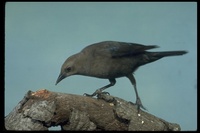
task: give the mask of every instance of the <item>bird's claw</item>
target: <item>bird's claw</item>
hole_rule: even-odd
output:
[[[149,111],[142,105],[138,105],[138,110],[141,108],[147,111]]]
[[[107,94],[105,95],[110,95],[109,92],[103,92],[99,90],[96,90],[93,94],[89,94],[85,93],[82,95],[86,96],[91,97],[98,95]]]
[[[148,111],[142,104],[141,100],[139,99],[141,98],[137,98],[136,101],[137,109],[138,107],[138,113],[141,107],[143,109],[147,111]]]
[[[97,95],[101,94],[100,95],[102,94],[109,95],[111,94],[108,92],[102,92]]]
[[[83,96],[85,96],[92,97],[96,95],[84,93]]]

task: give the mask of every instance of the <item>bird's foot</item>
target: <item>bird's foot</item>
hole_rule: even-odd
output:
[[[92,93],[94,94],[90,94],[84,93],[83,95],[85,96],[92,97],[96,95],[97,94]]]
[[[110,93],[108,92],[100,92],[102,93],[98,93],[97,96],[102,95],[110,95]]]
[[[85,93],[82,95],[86,96],[91,97],[98,95],[96,96],[104,94],[109,95],[111,95],[107,92],[102,92],[101,90],[97,89],[93,94],[89,94]]]
[[[147,110],[142,104],[142,103],[139,97],[136,99],[136,103],[138,111],[139,113],[140,108],[145,109],[143,110]]]

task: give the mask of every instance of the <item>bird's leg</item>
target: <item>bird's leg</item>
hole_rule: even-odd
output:
[[[148,110],[143,106],[138,94],[136,85],[136,81],[133,75],[131,74],[130,74],[126,77],[128,77],[132,84],[134,88],[136,95],[136,104],[138,108],[138,113],[140,108],[140,107],[145,110]]]
[[[97,95],[100,94],[104,93],[105,94],[110,94],[107,92],[101,92],[104,90],[112,86],[116,83],[116,80],[114,79],[109,79],[110,82],[111,83],[103,87],[98,89],[92,94],[90,94],[84,93],[85,96],[89,96],[92,97]]]

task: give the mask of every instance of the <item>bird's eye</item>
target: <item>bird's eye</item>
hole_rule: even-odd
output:
[[[65,72],[70,72],[71,71],[71,67],[67,67],[65,70],[67,71]]]

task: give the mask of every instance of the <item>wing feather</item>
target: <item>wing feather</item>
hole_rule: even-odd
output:
[[[128,56],[132,56],[144,53],[145,51],[151,49],[159,47],[155,45],[145,45],[134,43],[119,42],[113,41],[103,41],[105,42],[101,42],[90,45],[84,49],[83,50],[83,51],[87,51],[88,50],[93,53],[94,56],[103,56],[112,57],[114,58]]]

